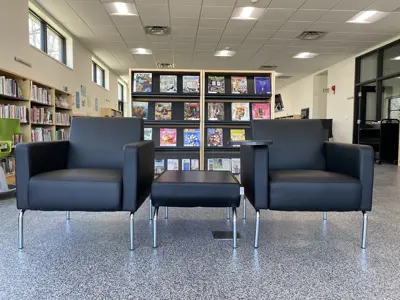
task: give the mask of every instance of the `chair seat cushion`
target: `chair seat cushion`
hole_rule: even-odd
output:
[[[238,207],[240,204],[240,185],[230,172],[189,171],[166,171],[153,183],[151,197],[153,206],[189,207]]]
[[[271,210],[294,211],[352,211],[360,209],[361,193],[361,184],[358,179],[341,174],[324,171],[314,170],[281,170],[277,171],[270,171],[270,201],[269,206]]]
[[[29,184],[29,201],[30,209],[43,210],[96,211],[114,211],[121,210],[122,204],[122,176],[121,171],[109,169],[65,169],[38,174],[31,178]]]

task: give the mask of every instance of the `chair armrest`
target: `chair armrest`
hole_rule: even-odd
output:
[[[268,144],[258,145],[250,145],[242,144],[240,149],[241,165],[241,183],[244,188],[245,196],[256,209],[268,209],[269,197],[269,153]]]
[[[65,169],[67,166],[69,141],[55,141],[51,142],[22,143],[17,144],[15,152],[16,156],[16,174],[17,196],[17,207],[20,209],[29,209],[28,195],[30,178],[38,174],[61,169]]]
[[[123,185],[123,210],[134,212],[139,208],[150,194],[151,190],[151,186],[154,178],[154,157],[155,159],[154,145],[154,141],[139,141],[141,142],[132,143],[125,145],[124,150]]]
[[[370,211],[372,207],[372,197],[374,173],[374,152],[372,147],[365,145],[344,144],[340,143],[325,142],[326,166],[328,171],[344,174],[356,178],[361,181],[362,191],[362,197],[360,210],[366,211]]]

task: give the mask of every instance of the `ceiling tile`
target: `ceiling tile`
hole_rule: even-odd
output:
[[[347,11],[329,10],[320,20],[319,18],[318,22],[327,22],[338,23],[342,23],[347,21],[359,12],[360,11]]]
[[[313,22],[293,22],[289,21],[282,26],[280,30],[305,30],[313,24]]]
[[[241,44],[244,39],[242,38],[234,38],[222,37],[220,41],[220,44],[228,44],[237,45]]]
[[[226,25],[228,21],[228,19],[227,18],[223,19],[213,18],[201,18],[200,21],[199,26],[203,28],[224,28]]]
[[[191,36],[196,35],[197,31],[197,28],[195,27],[189,27],[177,26],[173,26],[171,29],[171,31],[172,35],[177,36]]]
[[[108,14],[100,2],[75,2],[68,2],[74,10],[79,16],[86,23],[90,25],[113,25],[113,24]]]
[[[300,9],[302,10],[298,10],[291,18],[290,21],[309,21],[313,22],[316,21],[324,15],[327,11],[328,10],[316,9],[311,10],[307,9]]]
[[[173,42],[186,43],[194,43],[195,41],[195,36],[172,36],[172,40]]]
[[[170,12],[171,18],[193,18],[198,19],[200,15],[201,6],[188,5],[184,5],[174,6],[170,5]]]
[[[174,26],[180,26],[193,27],[197,27],[199,22],[198,18],[171,18],[171,25]]]
[[[289,44],[292,40],[293,39],[284,39],[273,38],[269,39],[266,43],[266,45],[281,45],[285,46]]]
[[[172,44],[172,43],[153,42],[151,44],[151,48],[154,49],[166,50],[173,49]]]
[[[143,17],[141,18],[143,26],[170,26],[170,21],[168,15],[161,17],[151,17],[153,16],[147,17]]]
[[[168,1],[170,0],[151,0],[151,5],[152,4],[156,5],[159,4],[164,5],[168,5]],[[134,2],[137,4],[148,4],[150,1],[148,0],[135,0]],[[104,2],[113,2],[113,0],[101,0]],[[128,2],[132,2],[129,0],[125,1]]]
[[[217,0],[219,1],[211,0],[203,0],[203,6],[234,6],[237,0]]]
[[[222,35],[223,29],[204,28],[203,28],[199,28],[198,31],[197,35],[201,36],[216,37],[220,37]]]
[[[391,12],[400,8],[400,2],[396,0],[378,0],[369,6],[366,10],[374,10],[387,12]]]
[[[266,8],[271,4],[272,0],[259,0],[258,2],[254,4],[254,6],[264,8]],[[241,7],[250,6],[249,4],[250,4],[248,0],[238,0],[236,4],[237,7]]]
[[[296,37],[301,34],[301,31],[290,31],[280,30],[278,31],[271,37],[275,38],[288,39],[292,39]]]
[[[90,26],[91,30],[95,33],[95,35],[99,37],[103,37],[113,35],[119,35],[119,33],[116,27],[112,25],[103,26],[99,25],[95,25],[97,26]]]
[[[335,10],[362,10],[369,6],[370,5],[376,1],[374,0],[343,0],[337,4],[332,8]]]
[[[139,40],[140,41],[144,41],[146,40],[146,36],[144,31],[143,28],[139,27],[121,26],[119,27],[117,27],[119,32],[124,39],[125,41],[130,42]]]
[[[201,6],[202,2],[202,0],[169,0],[169,4],[172,6],[189,5],[194,5]],[[148,1],[150,0],[146,0]]]
[[[116,26],[136,26],[141,27],[142,25],[142,24],[139,17],[135,16],[117,16],[111,15],[110,17]]]
[[[211,44],[206,43],[208,44],[206,44],[196,43],[195,48],[197,50],[204,50],[215,51],[217,47],[217,45],[213,43]]]
[[[282,8],[286,9],[287,8],[293,9],[297,9],[307,0],[273,0],[269,6],[269,8]]]
[[[257,29],[274,30],[277,30],[282,27],[285,22],[286,21],[259,21],[255,24],[254,29]]]
[[[147,35],[147,40],[150,42],[160,42],[169,43],[171,40],[171,36],[167,35],[169,36],[161,36]]]
[[[201,17],[204,18],[228,18],[231,16],[233,9],[233,7],[228,7],[208,6],[203,6],[201,13]]]
[[[266,39],[272,36],[273,36],[276,31],[277,30],[260,30],[254,29],[249,33],[248,38],[264,38]]]
[[[301,9],[330,9],[337,4],[340,0],[308,0],[302,5]]]
[[[61,23],[72,23],[76,21],[81,21],[81,20],[71,7],[66,1],[62,0],[63,1],[46,0],[42,0],[41,5],[46,8],[47,11],[53,16]]]
[[[181,52],[189,52],[193,50],[194,48],[194,43],[173,43],[174,53]]]
[[[247,48],[247,46],[264,45],[267,39],[268,38],[253,38],[249,37],[244,40],[242,44],[243,45]]]
[[[197,36],[196,42],[197,41],[199,43],[218,43],[220,39],[219,37],[207,37]]]
[[[297,11],[294,9],[276,9],[268,8],[263,15],[260,20],[265,21],[286,21]]]

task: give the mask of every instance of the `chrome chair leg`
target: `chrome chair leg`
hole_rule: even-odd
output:
[[[323,220],[327,220],[327,212],[323,212]]]
[[[159,207],[155,207],[154,209],[153,226],[153,248],[157,248],[157,225],[158,211]]]
[[[233,226],[233,248],[236,249],[237,247],[237,220],[236,209],[234,206],[232,209]]]
[[[22,249],[23,247],[23,218],[25,210],[23,209],[21,210],[20,211],[18,217],[18,249]]]
[[[131,211],[129,220],[130,226],[130,249],[131,251],[134,250],[134,213],[132,212]]]
[[[70,220],[70,211],[66,211],[66,220]]]
[[[165,207],[165,219],[168,219],[168,207]]]
[[[367,223],[368,219],[367,214],[364,210],[363,213],[363,220],[362,237],[362,242],[361,247],[362,249],[366,249],[366,245],[367,231]]]
[[[152,205],[152,201],[150,197],[149,200],[149,220],[152,220],[153,216]]]
[[[247,199],[243,196],[242,195],[243,203],[243,219],[246,219],[246,207]]]
[[[256,225],[255,238],[255,242],[254,247],[257,248],[258,248],[259,236],[259,229],[260,215],[260,211],[258,210],[256,210]]]
[[[226,217],[229,221],[230,217],[230,208],[228,207],[226,207]]]

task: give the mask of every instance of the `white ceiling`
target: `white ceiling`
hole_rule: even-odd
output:
[[[155,68],[157,62],[174,63],[176,68],[221,69],[257,69],[263,64],[279,66],[277,71],[294,77],[286,80],[278,80],[277,86],[282,86],[333,64],[400,34],[400,0],[259,0],[255,6],[267,8],[264,14],[258,21],[242,20],[229,20],[235,7],[250,6],[250,0],[117,0],[121,2],[135,2],[140,16],[109,16],[103,4],[111,0],[37,0],[42,6],[115,72],[119,75],[126,75],[129,68]],[[387,17],[373,24],[353,24],[344,22],[360,11],[369,9],[390,12]],[[171,35],[160,37],[146,35],[142,26],[163,25],[171,27]],[[327,35],[316,41],[304,41],[295,39],[303,30],[328,31]],[[230,47],[238,53],[232,58],[219,58],[213,56],[215,50]],[[292,59],[293,55],[302,51],[321,53],[316,58],[303,60]],[[154,51],[152,56],[132,55],[129,49],[137,47],[150,48]]]

